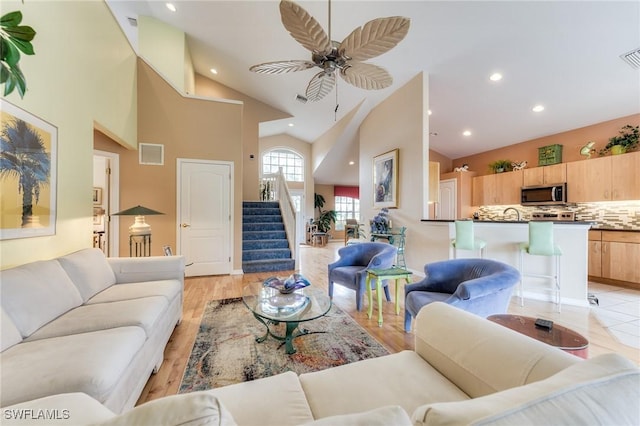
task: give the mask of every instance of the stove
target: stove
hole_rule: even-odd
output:
[[[575,221],[575,212],[564,211],[566,212],[536,212],[532,213],[531,218],[532,221]]]

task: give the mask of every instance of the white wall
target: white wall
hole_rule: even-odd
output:
[[[23,55],[20,64],[26,77],[28,90],[23,100],[15,91],[4,99],[57,127],[58,131],[57,190],[57,210],[56,235],[51,236],[0,241],[0,268],[5,268],[40,259],[47,259],[92,246],[93,131],[95,126],[125,146],[137,147],[137,101],[136,56],[106,5],[101,1],[72,2],[64,1],[18,1],[2,0],[2,14],[19,9],[23,15],[23,25],[33,26],[37,33],[33,43],[36,54],[32,56]]]
[[[370,112],[360,128],[360,168],[359,172],[360,190],[360,208],[364,223],[368,223],[380,210],[373,207],[372,166],[373,157],[399,148],[398,187],[398,208],[389,211],[395,227],[407,226],[406,259],[408,268],[421,272],[425,263],[420,254],[424,244],[421,234],[425,232],[419,221],[425,217],[423,212],[428,199],[428,153],[429,149],[428,134],[428,76],[421,72],[404,86],[400,88]]]

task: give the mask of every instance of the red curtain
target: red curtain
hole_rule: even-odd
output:
[[[348,197],[356,199],[359,199],[359,187],[355,186],[334,186],[334,196],[341,196]]]

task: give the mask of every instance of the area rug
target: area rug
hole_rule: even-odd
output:
[[[348,315],[334,305],[325,316],[299,325],[309,330],[310,334],[295,338],[293,343],[297,353],[288,356],[281,342],[269,336],[266,341],[259,343],[254,339],[265,335],[265,326],[258,322],[243,303],[241,298],[210,301],[206,307],[194,345],[178,393],[184,393],[209,389],[266,377],[288,371],[293,371],[298,374],[320,370],[361,360],[390,354],[387,350]],[[283,324],[271,327],[272,332],[278,335],[285,335]]]

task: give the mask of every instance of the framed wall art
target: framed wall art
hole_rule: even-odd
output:
[[[398,178],[398,148],[386,153],[373,157],[373,204],[375,208],[397,208]]]
[[[56,215],[57,161],[57,127],[0,98],[0,240],[42,236],[55,235]]]

